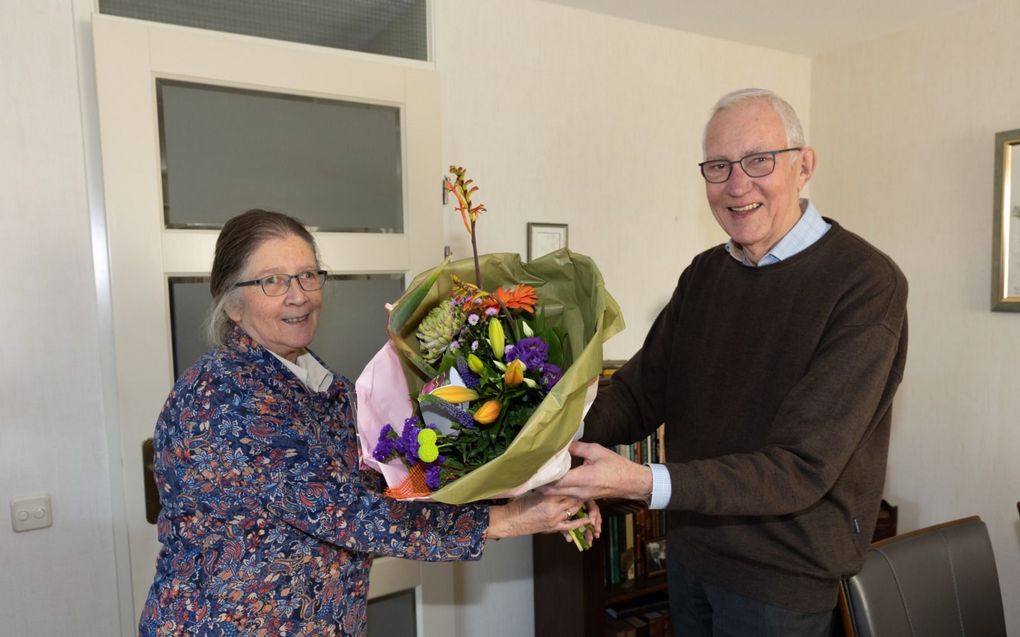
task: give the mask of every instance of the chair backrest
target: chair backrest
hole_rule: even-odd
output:
[[[1004,637],[1006,633],[1001,595],[992,548],[986,525],[976,516],[921,529],[875,543],[870,547],[860,573],[844,581],[840,593],[845,633],[859,637],[939,637],[943,636]]]

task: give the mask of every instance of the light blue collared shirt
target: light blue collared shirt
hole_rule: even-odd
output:
[[[756,265],[749,260],[738,245],[731,239],[725,244],[724,249],[732,256],[746,266],[753,267],[762,267],[773,264],[790,257],[809,247],[824,235],[832,225],[823,219],[812,203],[806,199],[800,199],[803,212],[801,217],[795,225]]]
[[[824,220],[809,199],[801,199],[802,216],[792,229],[755,265],[747,259],[740,247],[730,240],[724,246],[728,253],[744,265],[750,267],[765,267],[791,257],[807,248],[819,240],[831,228],[831,224]],[[671,497],[672,486],[666,465],[649,463],[652,475],[652,491],[649,505],[649,509],[665,509]]]

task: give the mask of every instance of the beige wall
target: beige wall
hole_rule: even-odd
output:
[[[1020,4],[1013,0],[993,0],[961,13],[924,24],[908,31],[815,58],[812,80],[812,140],[820,152],[812,193],[823,211],[874,242],[897,261],[910,281],[910,346],[906,375],[897,398],[886,495],[900,509],[900,529],[904,530],[978,513],[987,522],[993,541],[1010,632],[1020,634],[1020,530],[1015,502],[1020,499],[1020,315],[990,312],[994,133],[1020,126]]]
[[[723,238],[708,211],[695,165],[700,159],[700,131],[706,111],[720,93],[747,85],[769,86],[786,95],[803,114],[821,158],[812,193],[823,209],[897,258],[911,282],[911,354],[895,417],[896,426],[887,494],[900,507],[902,529],[978,512],[990,523],[1006,600],[1020,597],[1020,525],[1016,517],[1020,432],[1016,425],[1020,316],[989,313],[992,139],[995,130],[1020,128],[1020,9],[1010,0],[996,0],[957,16],[816,60],[633,23],[530,0],[443,0],[436,3],[435,63],[442,77],[444,161],[463,164],[481,184],[480,198],[490,210],[479,224],[481,249],[525,252],[527,221],[570,223],[570,247],[595,257],[623,308],[630,328],[608,344],[607,355],[622,358],[632,354],[690,257]],[[0,616],[6,635],[114,635],[117,614],[109,467],[99,363],[106,343],[92,272],[84,155],[76,73],[90,62],[75,55],[73,8],[88,0],[0,0],[0,187],[6,242],[0,265],[14,283],[3,296],[8,336],[0,347],[4,382],[0,383],[0,508],[12,497],[49,489],[54,495],[56,525],[50,530],[16,535],[0,522]],[[522,540],[495,544],[485,561],[458,571],[460,634],[528,635],[531,615],[530,543]],[[460,258],[470,250],[451,207],[444,222],[448,242]],[[1012,632],[1020,631],[1020,610],[1008,610]]]
[[[700,173],[702,125],[713,102],[727,91],[753,85],[773,86],[802,111],[809,126],[810,62],[808,58],[632,22],[532,0],[505,2],[487,0],[436,3],[436,64],[441,75],[444,159],[466,167],[481,187],[478,197],[490,209],[479,222],[480,251],[526,251],[526,222],[568,223],[570,248],[596,258],[610,290],[623,307],[628,329],[607,344],[610,358],[627,358],[639,347],[652,319],[667,301],[682,269],[696,253],[722,241],[724,237],[707,207]],[[457,215],[450,206],[446,222],[447,238],[457,257],[470,256],[470,246]]]

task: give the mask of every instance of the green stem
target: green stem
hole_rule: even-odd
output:
[[[587,541],[584,533],[585,527],[574,529],[569,532],[573,542],[579,551],[584,551],[590,549],[591,545]],[[585,516],[587,513],[585,508],[581,507],[572,517],[572,519],[579,519]]]
[[[476,242],[475,226],[476,222],[472,219],[471,224],[471,241],[473,253],[476,282],[478,289],[481,290],[482,286],[478,253]]]
[[[495,299],[499,305],[501,315],[506,317],[508,326],[509,326],[513,343],[516,344],[520,339],[517,331],[516,322],[511,315],[509,310],[503,302],[497,298]]]

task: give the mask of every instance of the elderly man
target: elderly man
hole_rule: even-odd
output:
[[[585,462],[547,490],[583,499],[617,497],[649,501],[649,507],[668,509],[667,561],[671,611],[678,635],[831,635],[839,579],[858,570],[877,518],[887,458],[892,399],[903,373],[907,345],[906,280],[892,260],[833,219],[822,217],[811,202],[798,196],[815,169],[815,150],[807,146],[795,111],[770,91],[751,89],[728,94],[717,102],[704,132],[704,160],[700,166],[711,211],[731,240],[696,256],[681,276],[671,299],[654,322],[641,349],[615,375],[586,418],[584,440],[571,448]],[[662,422],[666,428],[666,464],[634,464],[600,446],[633,442],[651,434]]]

